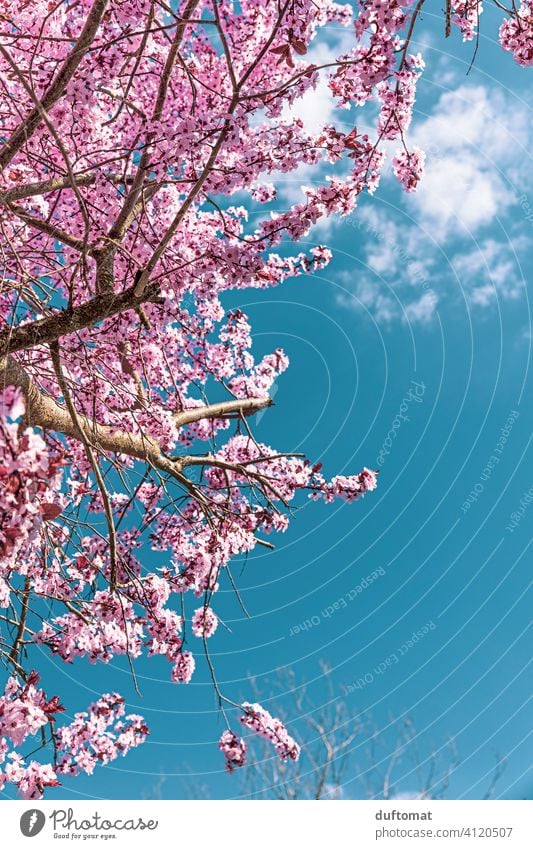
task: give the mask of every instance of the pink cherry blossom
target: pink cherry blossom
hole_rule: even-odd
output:
[[[525,67],[533,65],[533,0],[522,0],[518,8],[513,4],[509,17],[502,22],[499,33],[499,39],[503,49],[513,53],[516,62]]]
[[[45,652],[79,670],[81,660],[132,665],[142,656],[166,658],[170,681],[189,684],[197,664],[211,662],[206,641],[218,630],[216,592],[235,589],[229,565],[285,530],[305,498],[353,502],[376,489],[377,473],[367,467],[328,478],[320,464],[290,451],[290,433],[279,447],[255,435],[255,420],[266,412],[290,362],[277,342],[257,353],[250,318],[238,307],[226,311],[225,294],[273,287],[327,268],[333,252],[315,239],[317,223],[355,213],[363,195],[377,192],[391,139],[398,148],[391,166],[403,189],[414,192],[423,174],[424,153],[408,141],[424,59],[413,51],[423,4],[407,0],[363,0],[356,4],[301,0],[281,4],[262,0],[192,0],[164,5],[145,0],[78,0],[71,2],[3,0],[0,16],[0,250],[3,264],[0,297],[0,653],[7,681],[0,703],[0,787],[11,782],[26,799],[38,798],[64,776],[90,772],[143,742],[148,732],[141,716],[126,713],[121,695],[105,694],[67,725],[58,725],[59,694],[48,700],[28,666]],[[532,0],[502,11],[500,42],[521,65],[532,65]],[[281,722],[258,705],[244,703],[243,725],[271,741],[282,760],[296,760],[300,749]],[[452,2],[444,30],[454,22],[467,40],[477,35],[481,2]],[[295,108],[317,91],[330,93],[332,110],[313,130]],[[245,743],[229,730],[219,740],[229,772],[246,762]],[[287,202],[282,192],[287,179],[299,181],[306,174],[300,197]],[[34,737],[39,754],[29,762],[18,749]],[[220,705],[236,703],[215,684]],[[190,639],[201,649],[195,658],[188,649]]]
[[[73,722],[56,729],[57,714],[64,710],[56,696],[48,700],[43,691],[37,688],[39,677],[35,672],[31,672],[26,683],[20,683],[13,677],[8,680],[4,694],[0,699],[0,788],[7,783],[15,784],[23,799],[40,799],[46,787],[59,786],[61,774],[76,775],[81,771],[91,774],[97,764],[110,762],[144,741],[148,732],[142,717],[133,714],[125,717],[123,701],[117,694],[104,695],[85,712],[77,714]],[[9,740],[14,747],[20,746],[30,735],[39,737],[48,725],[55,749],[54,763],[44,763],[33,760],[28,763],[16,748],[10,750]]]
[[[218,619],[215,613],[208,607],[198,609],[193,613],[191,622],[192,624],[192,630],[195,636],[208,638],[214,634],[218,626]]]
[[[451,21],[458,26],[463,36],[463,41],[470,41],[476,36],[479,22],[479,17],[483,11],[483,5],[481,0],[452,0],[451,4],[453,16]]]
[[[300,747],[288,733],[283,723],[278,718],[272,717],[270,713],[257,703],[252,704],[244,702],[243,707],[245,712],[238,720],[258,735],[266,739],[272,743],[281,760],[299,760]]]
[[[171,673],[172,681],[176,683],[189,683],[194,673],[195,667],[195,661],[193,656],[189,651],[185,651],[178,654]]]
[[[242,738],[238,738],[236,734],[227,729],[221,736],[218,745],[219,749],[223,752],[226,762],[226,769],[229,773],[233,772],[235,768],[241,767],[246,764],[246,755],[247,751],[245,742]]]
[[[423,174],[425,159],[425,154],[420,148],[414,147],[412,151],[400,150],[393,159],[393,170],[395,175],[406,191],[410,192],[415,190]]]

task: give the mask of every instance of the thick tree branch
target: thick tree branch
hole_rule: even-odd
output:
[[[71,182],[70,177],[64,176],[22,185],[12,188],[0,195],[0,202],[9,204],[14,201],[30,197],[43,195],[47,193],[71,187]],[[74,174],[77,186],[88,186],[95,182],[95,175],[90,173],[85,174]]]
[[[156,468],[175,477],[187,465],[196,465],[196,458],[184,457],[170,458],[163,453],[158,442],[145,434],[134,434],[106,425],[100,424],[77,412],[74,416],[51,397],[44,394],[36,385],[23,367],[11,356],[0,358],[0,371],[2,386],[12,385],[22,389],[26,404],[26,423],[30,426],[36,426],[59,433],[78,440],[85,444],[87,440],[96,449],[130,456],[148,462]],[[269,406],[271,402],[270,398],[254,398],[235,401],[224,402],[186,411],[177,417],[178,426],[207,418],[219,418],[238,410],[246,415]]]
[[[74,421],[67,410],[51,397],[42,393],[25,370],[11,355],[0,359],[0,372],[3,385],[12,385],[21,389],[26,400],[26,423],[30,426],[35,426],[60,433],[83,442],[81,430],[90,443],[101,450],[122,453],[143,460],[159,459],[162,455],[159,445],[148,437],[135,435],[96,423],[82,414],[77,413],[77,421]]]
[[[154,283],[140,295],[135,295],[135,285],[119,294],[107,293],[100,295],[69,310],[58,312],[37,321],[5,330],[0,335],[0,356],[54,341],[61,337],[87,327],[93,326],[100,321],[130,309],[136,309],[145,302],[159,303],[158,288]]]
[[[175,419],[176,424],[180,427],[187,424],[210,418],[223,418],[236,413],[248,416],[272,405],[273,401],[269,396],[261,398],[249,398],[217,403],[198,408],[192,408],[176,414]]]
[[[210,524],[212,508],[209,500],[198,486],[183,473],[184,467],[199,465],[199,458],[184,456],[169,457],[164,453],[156,440],[142,433],[134,434],[98,423],[75,410],[74,403],[69,399],[68,410],[61,406],[57,401],[41,392],[24,369],[12,356],[0,357],[0,372],[3,377],[3,385],[14,385],[22,390],[26,404],[25,421],[27,425],[41,427],[80,441],[85,447],[101,492],[105,492],[94,451],[106,451],[130,456],[145,462],[154,469],[176,480],[197,503]],[[244,471],[243,467],[224,463],[209,456],[200,459],[203,464],[224,467],[229,467],[258,481],[284,503],[284,499],[262,474]],[[236,405],[234,401],[194,409],[195,421],[205,417],[222,416],[228,406],[234,412]],[[117,580],[116,545],[112,557],[110,588],[114,590]],[[250,412],[268,405],[268,399],[251,399]],[[110,505],[108,501],[106,512],[108,523],[114,528]],[[56,346],[56,372],[58,363]],[[243,412],[245,402],[240,403]]]
[[[71,176],[67,175],[37,182],[20,185],[6,191],[0,195],[0,203],[8,203],[29,197],[40,196],[52,192],[73,187]],[[74,181],[76,186],[90,186],[96,181],[96,174],[92,173],[83,173],[81,174],[74,174]],[[133,180],[133,176],[115,174],[111,174],[106,178],[116,184],[130,184]]]
[[[171,459],[162,452],[159,444],[147,435],[141,434],[136,435],[97,423],[78,413],[73,417],[68,411],[49,396],[44,395],[33,382],[22,366],[12,356],[0,358],[0,372],[3,376],[3,385],[13,385],[21,389],[25,398],[26,406],[25,420],[28,425],[42,427],[78,440],[84,445],[89,444],[97,450],[123,454],[142,460],[155,469],[177,480],[197,501],[207,516],[209,505],[200,490],[182,472],[182,464],[180,458]]]

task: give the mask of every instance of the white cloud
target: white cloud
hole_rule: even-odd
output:
[[[388,325],[398,321],[415,324],[428,325],[434,316],[439,299],[430,284],[432,267],[436,261],[432,248],[418,228],[404,223],[399,217],[393,217],[371,204],[366,204],[358,211],[354,220],[359,236],[358,256],[365,269],[361,276],[354,278],[348,274],[341,275],[340,280],[348,290],[337,297],[338,304],[354,311],[363,307],[369,310],[378,323]]]
[[[528,172],[527,154],[531,135],[528,114],[520,102],[497,91],[490,91],[483,86],[464,85],[442,95],[430,117],[424,121],[414,120],[409,138],[410,147],[416,145],[427,151],[426,171],[416,194],[409,201],[432,228],[439,239],[444,240],[458,234],[475,233],[498,217],[502,217],[517,198],[518,191],[513,187],[513,183],[524,180]]]
[[[378,323],[390,324],[401,315],[401,310],[395,300],[381,291],[379,284],[372,280],[362,278],[351,283],[347,283],[343,292],[337,294],[336,299],[338,305],[351,310],[358,311],[363,307],[369,312]]]
[[[482,226],[488,224],[513,202],[513,195],[506,188],[500,177],[479,166],[475,156],[463,154],[460,160],[453,156],[446,156],[430,164],[428,168],[416,199],[416,203],[425,219],[432,228],[437,228],[437,236],[443,240],[453,231],[464,228],[469,233],[475,232]]]
[[[430,281],[437,258],[436,253],[437,247],[428,234],[403,216],[399,210],[388,212],[377,206],[377,201],[372,205],[365,205],[357,214],[357,224],[364,241],[362,247],[362,258],[373,271],[391,281],[394,285],[399,284],[423,291],[430,289]]]
[[[371,238],[366,241],[365,248],[366,254],[365,258],[367,263],[376,273],[389,275],[397,271],[402,258],[400,247],[401,243],[399,226],[397,222],[380,213],[374,208],[366,206],[359,212],[360,218],[360,224],[364,225]]]

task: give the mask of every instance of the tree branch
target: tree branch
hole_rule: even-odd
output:
[[[68,84],[93,40],[110,0],[95,0],[78,39],[72,51],[65,60],[62,66],[40,101],[40,108],[35,107],[14,131],[7,142],[0,151],[0,170],[6,166],[31,136],[42,120],[42,110],[48,110],[61,98]]]
[[[0,195],[0,203],[8,203],[29,197],[44,195],[44,194],[64,189],[73,188],[72,180],[68,175],[31,183],[20,185],[6,191]],[[96,181],[96,174],[88,172],[84,173],[74,174],[74,181],[76,186],[90,186]],[[119,174],[111,174],[106,178],[116,184],[131,184],[133,177],[129,175],[124,176]]]
[[[116,220],[109,230],[107,237],[109,241],[104,250],[101,261],[106,268],[104,279],[109,276],[109,269],[113,262],[115,248],[114,243],[121,240],[131,225],[143,186],[150,159],[152,142],[154,136],[153,132],[148,132],[144,147],[134,180]],[[158,122],[161,118],[173,67],[183,39],[188,21],[192,16],[200,0],[189,0],[183,14],[183,18],[179,20],[173,42],[166,59],[159,83],[158,90],[151,118],[151,124]],[[150,274],[140,276],[143,281],[147,280]]]
[[[58,241],[73,248],[81,252],[84,248],[84,241],[73,236],[45,220],[33,215],[22,207],[11,203],[7,203],[7,208],[15,215],[23,221],[36,229],[49,235]]]
[[[145,302],[160,303],[157,284],[152,284],[140,295],[135,295],[135,285],[121,293],[104,293],[69,310],[64,310],[34,322],[5,330],[0,335],[0,356],[30,348],[40,344],[49,343],[63,336],[90,326],[109,317],[128,310],[137,308]]]
[[[240,413],[246,416],[251,415],[260,410],[270,406],[274,403],[269,396],[261,398],[252,398],[240,399],[213,404],[197,408],[188,409],[175,415],[174,420],[178,427],[205,419],[210,418],[223,418],[234,413]]]
[[[99,424],[81,414],[77,413],[77,421],[73,421],[68,411],[51,397],[44,394],[35,384],[26,371],[11,355],[0,359],[0,371],[2,375],[2,385],[12,385],[21,389],[26,400],[26,422],[28,426],[35,426],[54,431],[83,442],[82,432],[86,439],[101,450],[123,453],[138,459],[153,461],[156,466],[160,458],[165,459],[158,444],[149,437],[136,435],[108,426]]]
[[[163,453],[158,442],[146,435],[119,430],[115,427],[98,423],[77,411],[75,417],[50,396],[44,394],[36,385],[23,367],[9,354],[0,359],[0,372],[2,376],[2,386],[12,385],[21,389],[25,398],[26,406],[25,420],[28,426],[36,426],[57,432],[80,441],[85,445],[87,441],[96,449],[130,456],[144,461],[188,485],[190,481],[181,474],[183,468],[187,465],[197,465],[197,459],[186,456],[171,458]],[[221,417],[238,409],[246,415],[268,406],[272,401],[268,398],[223,402],[188,411],[184,414],[194,414],[183,421],[178,418],[178,426],[191,421],[198,421],[204,418]],[[203,462],[214,464],[214,458],[201,458]]]
[[[29,197],[38,196],[51,192],[71,187],[71,182],[69,176],[64,176],[22,185],[12,188],[0,195],[0,202],[5,203],[10,203],[14,201]],[[90,173],[85,174],[74,174],[77,186],[84,186],[91,185],[95,180],[95,175]]]

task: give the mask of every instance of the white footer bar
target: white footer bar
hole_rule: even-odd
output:
[[[0,803],[1,830],[0,846],[10,847],[31,846],[37,849],[67,845],[115,846],[119,849],[156,846],[160,849],[179,846],[221,849],[244,847],[251,849],[284,849],[295,845],[304,849],[337,849],[341,847],[388,849],[438,849],[478,847],[528,849],[533,847],[533,803],[526,801],[441,801],[397,800],[388,802],[358,801],[287,802],[253,801],[120,801],[30,802],[6,800]]]

